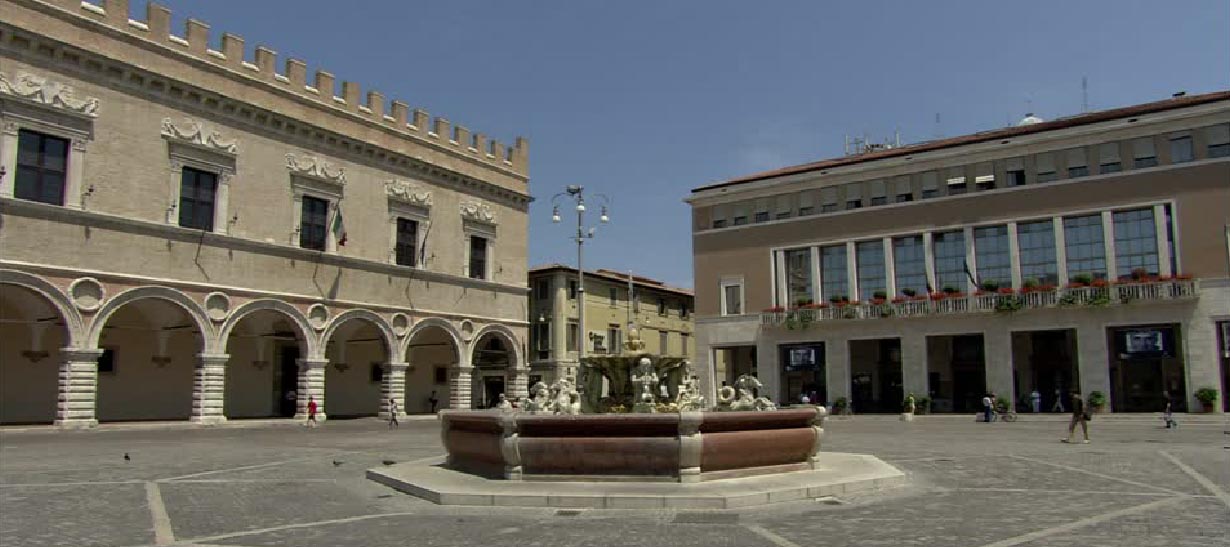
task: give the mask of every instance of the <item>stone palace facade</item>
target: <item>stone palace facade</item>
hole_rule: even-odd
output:
[[[213,423],[242,418],[304,418],[309,398],[329,417],[387,415],[390,398],[408,413],[470,407],[475,364],[504,373],[510,396],[524,396],[529,371],[525,361],[528,143],[519,137],[511,147],[371,90],[344,81],[337,93],[333,74],[319,70],[309,82],[305,62],[289,58],[279,67],[276,52],[262,46],[246,52],[243,38],[222,33],[220,51],[212,49],[209,25],[189,18],[182,36],[170,30],[171,12],[151,2],[143,21],[129,19],[128,0],[85,3],[75,0],[0,0],[0,292],[0,423],[49,423],[84,428],[102,421],[173,420]]]

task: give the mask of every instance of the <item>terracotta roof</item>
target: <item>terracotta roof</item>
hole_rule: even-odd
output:
[[[790,175],[855,164],[994,140],[1074,127],[1115,119],[1182,108],[1230,99],[1230,90],[1196,95],[1175,97],[1159,101],[1077,115],[1040,123],[1004,128],[944,139],[930,141],[853,156],[848,156],[781,168],[762,172],[696,188],[692,193]]]
[[[670,286],[661,281],[641,276],[633,275],[633,280],[636,285],[653,289],[691,296],[695,295],[691,289]],[[629,274],[608,269],[585,270],[586,275],[615,281],[621,284],[627,284]],[[561,270],[569,272],[577,272],[575,267],[557,263],[552,263],[530,267],[527,273],[532,274],[541,273],[554,270]]]

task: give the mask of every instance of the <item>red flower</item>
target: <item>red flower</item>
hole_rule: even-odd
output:
[[[905,297],[896,297],[892,299],[892,303],[897,304],[903,303],[907,300],[906,299]]]
[[[1176,274],[1174,277],[1175,280],[1190,280],[1194,277],[1190,274]]]
[[[1078,282],[1070,282],[1067,286],[1067,288],[1082,288],[1088,286],[1084,283]]]
[[[1103,279],[1096,279],[1089,285],[1096,288],[1102,288],[1107,286],[1108,282]]]
[[[1010,287],[1002,287],[998,289],[998,293],[1002,295],[1010,295],[1014,294],[1015,291]]]
[[[782,307],[778,306],[779,307],[773,307],[762,310],[766,313],[780,313],[785,311],[786,310]]]

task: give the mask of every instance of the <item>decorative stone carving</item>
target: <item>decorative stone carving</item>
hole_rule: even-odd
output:
[[[328,323],[329,315],[328,309],[323,305],[318,303],[310,306],[307,313],[307,318],[310,325],[317,331],[322,331]]]
[[[644,413],[657,413],[657,395],[659,379],[652,362],[648,357],[643,357],[639,360],[637,368],[632,380],[641,387],[640,392],[636,397],[633,407],[633,412]]]
[[[569,378],[565,377],[558,380],[551,385],[548,396],[549,400],[547,411],[548,410],[557,415],[579,415],[581,411],[580,396],[573,381]]]
[[[394,313],[391,319],[391,325],[395,335],[400,338],[407,335],[411,326],[411,322],[408,316],[403,313]]]
[[[206,314],[213,322],[221,322],[226,319],[231,309],[231,303],[229,297],[225,294],[221,292],[212,292],[205,297],[204,304]]]
[[[423,207],[431,207],[432,203],[432,194],[428,191],[422,191],[414,184],[408,181],[398,180],[390,180],[385,182],[385,188],[388,198],[397,201],[412,205]]]
[[[174,123],[171,118],[163,118],[161,136],[197,146],[233,155],[237,153],[237,141],[230,139],[224,139],[218,131],[207,131],[203,124],[193,119],[185,119],[186,128],[182,128]]]
[[[700,395],[699,381],[697,377],[689,374],[682,384],[678,386],[678,390],[676,398],[676,404],[680,412],[694,411],[700,411],[705,409],[705,397]],[[690,372],[690,366],[687,371]]]
[[[96,311],[101,305],[105,296],[105,290],[101,284],[94,278],[85,277],[77,279],[70,285],[69,290],[70,297],[79,310],[86,312]]]
[[[550,404],[549,395],[550,390],[547,385],[540,381],[530,387],[529,391],[530,397],[523,402],[522,406],[525,411],[533,413],[547,410]]]
[[[91,97],[77,99],[71,86],[26,73],[17,73],[14,79],[10,80],[4,73],[0,72],[0,93],[13,96],[42,105],[60,109],[90,117],[97,117],[100,103],[99,99]]]
[[[776,410],[776,405],[766,397],[755,397],[756,391],[764,386],[755,376],[744,374],[739,377],[734,384],[737,391],[737,396],[730,404],[730,410],[737,411],[769,411]]]
[[[473,339],[475,328],[472,322],[468,320],[464,320],[461,325],[460,329],[463,339],[468,342]]]
[[[298,157],[293,154],[286,154],[287,166],[291,173],[341,185],[345,184],[346,180],[344,168],[336,166],[316,156],[310,156]]]
[[[496,217],[493,211],[489,205],[479,202],[464,202],[460,204],[460,212],[463,219],[492,224],[496,224]]]

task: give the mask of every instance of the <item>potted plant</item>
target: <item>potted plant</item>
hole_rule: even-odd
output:
[[[929,414],[930,412],[931,399],[926,396],[916,399],[916,403],[915,414]]]
[[[847,415],[851,413],[849,407],[849,400],[845,397],[838,397],[833,404],[833,415]]]
[[[996,412],[1003,413],[1007,413],[1011,407],[1011,403],[1007,398],[1002,396],[998,396],[995,401],[995,408]]]
[[[941,291],[946,295],[952,296],[961,293],[958,289],[952,286],[944,286]]]
[[[872,304],[883,304],[887,297],[887,292],[883,290],[878,290],[873,292],[872,299]]]
[[[1039,289],[1040,285],[1039,281],[1031,278],[1023,281],[1022,286],[1022,292],[1033,292]]]
[[[1093,279],[1093,275],[1086,273],[1079,273],[1072,277],[1069,286],[1074,288],[1085,287],[1092,283]]]
[[[1106,395],[1101,391],[1096,390],[1091,391],[1087,399],[1087,403],[1093,412],[1097,412],[1099,413],[1104,411],[1108,401]]]
[[[1203,387],[1196,390],[1194,394],[1197,400],[1201,403],[1202,409],[1205,412],[1212,412],[1215,404],[1218,398],[1219,393],[1216,389],[1209,387]]]
[[[980,288],[983,291],[990,293],[996,292],[999,288],[999,283],[995,281],[985,281],[981,283]]]
[[[908,298],[912,298],[917,295],[917,291],[912,288],[906,288],[901,290],[902,295]]]

